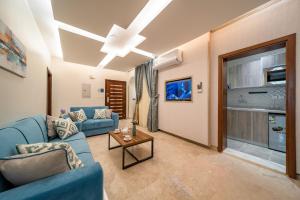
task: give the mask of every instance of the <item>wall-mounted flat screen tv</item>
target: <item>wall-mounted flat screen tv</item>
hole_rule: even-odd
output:
[[[166,96],[166,98],[165,96],[166,101],[192,101],[192,78],[190,77],[181,79],[166,81],[165,85],[166,93],[165,91]]]

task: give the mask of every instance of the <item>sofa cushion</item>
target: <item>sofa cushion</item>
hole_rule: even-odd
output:
[[[95,113],[95,109],[108,109],[108,107],[106,106],[95,106],[93,107],[71,107],[70,110],[72,112],[77,111],[81,109],[83,109],[88,119],[93,119],[94,113]]]
[[[81,110],[75,111],[74,112],[76,119],[76,121],[78,121],[82,122],[86,120],[87,120],[86,114],[85,113],[83,109],[79,109]]]
[[[65,139],[79,132],[77,127],[71,119],[69,118],[67,119],[59,118],[54,121],[54,126],[56,131],[58,135],[61,139]]]
[[[85,134],[82,132],[78,132],[78,133],[69,137],[65,139],[62,139],[58,138],[58,137],[53,139],[48,142],[52,142],[50,143],[54,142],[67,142],[75,140],[85,140],[86,138]]]
[[[83,162],[85,166],[90,166],[94,164],[95,162],[91,153],[79,153],[78,155],[79,159]]]
[[[47,115],[46,117],[47,129],[47,134],[48,138],[55,138],[57,135],[54,125],[54,121],[59,118],[55,117],[52,116],[48,115]]]
[[[106,109],[95,109],[95,113],[93,119],[105,119],[106,117]]]
[[[45,152],[50,150],[59,149],[64,149],[67,151],[68,161],[72,169],[83,167],[84,165],[78,157],[73,149],[70,144],[61,142],[57,142],[55,143],[45,143],[25,144],[19,144],[17,145],[17,149],[21,155],[22,154],[35,153],[40,153]]]
[[[49,151],[40,153],[26,154],[21,154],[9,157],[4,158],[0,158],[0,171],[9,182],[16,186],[22,185],[37,180],[51,176],[56,174],[65,172],[70,170],[71,168],[68,162],[67,155],[67,151],[63,149],[56,149]]]
[[[73,149],[74,150],[76,154],[83,153],[88,152],[86,153],[90,153],[91,152],[88,144],[86,140],[84,139],[82,140],[75,140],[67,142]]]
[[[46,126],[45,119],[41,119],[43,120],[43,123],[40,123],[37,119],[33,117],[28,117],[30,118],[25,118],[17,121],[10,126],[13,127],[20,131],[26,138],[28,142],[28,143],[32,143],[45,142],[48,140]],[[43,132],[43,129],[46,130],[46,133]]]
[[[111,119],[89,119],[82,123],[82,128],[83,132],[85,130],[89,130],[108,127],[114,126],[114,121]]]

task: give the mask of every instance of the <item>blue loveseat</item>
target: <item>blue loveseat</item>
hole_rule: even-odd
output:
[[[45,120],[43,116],[35,116],[23,119],[10,124],[5,127],[0,129],[0,157],[7,157],[17,154],[16,148],[16,144],[21,144],[47,142],[60,142],[60,141],[69,143],[82,161],[85,166],[81,168],[42,179],[18,187],[14,187],[0,174],[0,200],[56,200],[60,199],[67,200],[81,199],[96,200],[103,200],[103,172],[100,164],[94,161],[87,142],[84,133],[80,132],[64,140],[57,138],[49,140],[47,136],[47,130]]]
[[[112,113],[112,118],[110,119],[93,119],[95,113],[95,109],[108,109],[108,107],[106,106],[97,106],[95,107],[71,107],[70,110],[72,112],[77,111],[81,109],[83,109],[88,119],[89,120],[87,120],[83,122],[77,122],[75,123],[77,127],[78,127],[80,131],[84,132],[85,135],[88,136],[103,134],[116,129],[117,127],[118,129],[119,121],[119,115],[116,113]]]

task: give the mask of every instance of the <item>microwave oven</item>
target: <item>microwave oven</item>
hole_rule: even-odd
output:
[[[265,85],[269,85],[284,84],[286,83],[286,70],[285,66],[280,66],[276,67],[268,68],[264,69],[264,71]]]

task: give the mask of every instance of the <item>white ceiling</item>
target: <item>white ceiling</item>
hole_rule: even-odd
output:
[[[138,47],[138,48],[158,55],[166,51],[191,40],[259,6],[270,0],[178,0],[174,0],[139,34],[147,38]],[[52,0],[52,6],[54,17],[57,20],[76,27],[104,37],[106,36],[114,24],[126,29],[132,21],[146,4],[148,0]],[[71,62],[95,66],[98,64],[105,55],[100,50],[103,44],[99,42],[68,32],[60,30],[60,37],[64,60]],[[125,58],[117,57],[105,67],[121,71],[126,71],[148,60],[150,58],[131,52]]]

